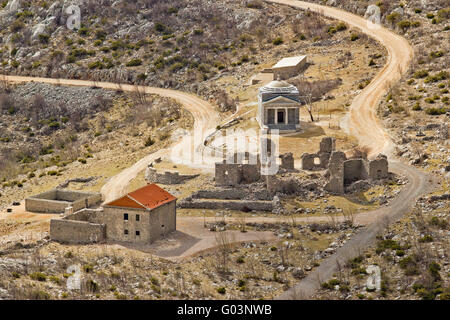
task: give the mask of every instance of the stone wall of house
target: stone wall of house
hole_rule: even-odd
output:
[[[50,236],[51,240],[65,243],[82,244],[95,243],[102,242],[106,240],[106,226],[103,224],[96,224],[82,221],[66,220],[52,219],[50,222]]]
[[[295,66],[291,66],[276,68],[272,68],[274,76],[274,79],[286,80],[290,78],[298,75],[302,72],[306,65],[306,59],[303,59],[299,64]]]

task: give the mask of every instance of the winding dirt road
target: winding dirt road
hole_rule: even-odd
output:
[[[386,94],[390,86],[399,80],[407,70],[413,56],[413,50],[406,39],[383,27],[371,23],[359,16],[339,9],[306,2],[290,0],[265,0],[269,2],[282,4],[301,9],[308,9],[326,16],[343,21],[353,27],[358,28],[364,33],[380,42],[387,49],[388,55],[386,64],[367,87],[354,99],[350,107],[347,126],[351,135],[357,138],[360,146],[369,148],[369,156],[374,156],[381,152],[388,155],[390,163],[390,171],[404,175],[408,178],[408,183],[391,204],[387,207],[365,213],[371,215],[372,223],[353,237],[333,255],[323,261],[321,265],[310,273],[292,288],[281,295],[276,299],[309,299],[319,287],[321,282],[326,281],[338,270],[337,260],[341,264],[358,255],[369,245],[374,243],[377,234],[383,230],[388,224],[399,219],[412,208],[418,197],[432,190],[435,180],[425,173],[394,159],[392,153],[394,145],[387,132],[383,127],[376,115],[377,106],[382,97]]]

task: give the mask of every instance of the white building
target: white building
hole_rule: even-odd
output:
[[[301,73],[306,64],[306,55],[301,55],[303,56],[287,57],[282,59],[272,67],[274,79],[280,79],[285,80],[290,78],[296,76]]]
[[[258,108],[257,119],[261,128],[264,129],[277,129],[281,131],[297,131],[300,127],[300,109],[301,105],[298,88],[284,81],[276,80],[259,89],[258,100]]]

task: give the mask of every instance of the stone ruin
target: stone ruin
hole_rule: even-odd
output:
[[[364,154],[359,154],[356,158],[348,159],[344,152],[340,151],[335,151],[335,139],[330,137],[326,137],[321,140],[319,153],[313,154],[306,153],[302,155],[302,160],[303,170],[308,170],[327,169],[326,177],[328,178],[328,182],[324,188],[329,192],[339,194],[344,194],[345,188],[359,181],[365,181],[369,182],[382,179],[388,178],[388,161],[386,156],[381,154],[377,156],[374,160],[367,160]],[[320,158],[320,164],[314,164],[314,158]]]
[[[320,148],[318,152],[313,154],[308,153],[304,153],[301,158],[302,162],[302,170],[314,170],[327,169],[331,155],[335,150],[335,138],[329,137],[324,137],[320,143]],[[319,160],[318,164],[315,163],[315,159]]]
[[[246,152],[244,153],[236,153],[227,160],[215,163],[215,182],[216,186],[236,186],[242,184],[249,184],[260,181],[263,178],[261,174],[261,164],[259,155],[256,155]],[[295,171],[293,153],[287,153],[279,156],[281,160],[280,169],[284,169],[284,171]]]
[[[149,183],[157,183],[166,185],[181,184],[188,180],[194,179],[199,176],[199,174],[187,175],[180,175],[179,172],[173,171],[175,172],[167,171],[163,173],[157,173],[156,169],[152,168],[152,164],[147,167],[145,174],[145,180]]]

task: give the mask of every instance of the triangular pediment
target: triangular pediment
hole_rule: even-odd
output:
[[[283,96],[278,96],[262,103],[265,105],[278,104],[293,104],[297,105],[300,103],[292,98],[290,98]]]

